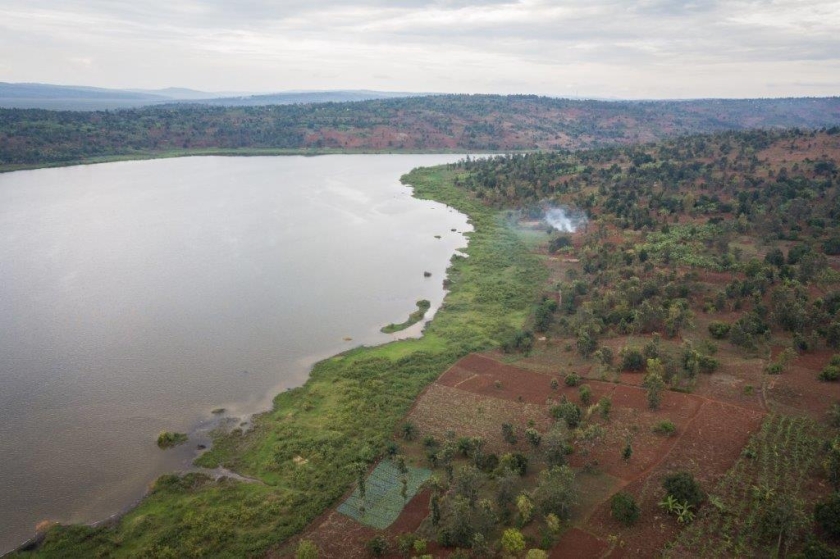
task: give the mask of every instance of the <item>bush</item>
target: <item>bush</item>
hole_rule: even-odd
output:
[[[840,367],[833,365],[827,365],[819,374],[819,380],[824,381],[837,381],[840,377]]]
[[[520,531],[514,528],[510,528],[505,530],[502,536],[501,544],[504,551],[509,554],[517,554],[525,550],[526,543],[524,537]]]
[[[611,511],[613,518],[627,526],[634,524],[640,515],[640,508],[631,495],[623,492],[619,492],[612,497],[611,502]]]
[[[581,379],[576,373],[573,372],[568,374],[565,378],[565,384],[570,387],[574,387],[578,385]]]
[[[582,403],[587,406],[591,403],[592,395],[591,387],[585,384],[579,387],[580,398]]]
[[[624,348],[621,352],[621,368],[626,371],[639,372],[644,369],[646,360],[643,354],[639,349],[633,348]]]
[[[167,432],[165,431],[160,433],[157,439],[157,444],[160,448],[165,449],[173,447],[187,442],[188,437],[185,433]]]
[[[388,543],[385,537],[381,535],[377,535],[369,541],[368,541],[367,545],[368,549],[373,556],[379,557],[383,556],[387,553],[388,549]]]
[[[319,551],[316,545],[312,541],[308,540],[301,540],[298,545],[296,551],[295,555],[296,559],[318,559]]]
[[[504,353],[512,353],[516,352],[523,353],[529,353],[533,347],[534,341],[534,336],[532,332],[525,330],[520,330],[510,335],[502,341],[501,348]]]
[[[827,500],[819,503],[815,506],[815,520],[827,534],[834,538],[840,538],[840,494],[836,493]]]
[[[670,436],[674,434],[676,430],[674,423],[669,420],[664,420],[656,424],[653,428],[653,432],[659,434]]]
[[[551,413],[554,418],[558,420],[564,420],[569,428],[572,429],[576,428],[579,424],[582,417],[582,410],[572,402],[565,401],[551,408]]]
[[[520,476],[525,476],[527,472],[528,462],[528,458],[520,453],[509,453],[503,455],[498,465],[498,469],[502,471],[509,471]]]
[[[676,501],[697,507],[704,499],[704,494],[700,486],[690,473],[686,472],[679,472],[670,475],[665,478],[663,482],[663,487],[668,495],[672,496]]]
[[[715,322],[710,323],[708,327],[709,332],[713,338],[718,339],[725,339],[729,334],[731,328],[730,324],[718,321],[713,321]]]

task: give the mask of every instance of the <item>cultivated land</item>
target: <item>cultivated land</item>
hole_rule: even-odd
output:
[[[220,434],[212,450],[199,459],[200,465],[227,467],[258,482],[215,481],[199,475],[159,479],[150,497],[112,528],[55,527],[36,553],[45,556],[291,556],[314,547],[324,556],[521,555],[534,548],[556,557],[763,556],[835,557],[840,529],[840,507],[829,499],[840,484],[840,360],[831,361],[840,348],[840,128],[819,131],[745,132],[680,138],[653,144],[571,153],[538,153],[415,171],[406,178],[420,196],[441,200],[470,215],[475,228],[466,257],[453,257],[447,300],[420,339],[352,351],[317,364],[305,387],[277,396],[273,410],[257,419],[253,431]],[[546,206],[583,207],[591,217],[585,229],[562,235],[538,221]],[[366,518],[384,518],[376,502],[399,508],[403,467],[431,469],[432,479],[415,496],[407,478],[402,511],[389,526],[364,524]],[[374,495],[381,486],[388,499],[359,500],[362,485]],[[360,514],[346,515],[336,509],[349,498]],[[613,508],[615,495],[623,495],[624,509]]]

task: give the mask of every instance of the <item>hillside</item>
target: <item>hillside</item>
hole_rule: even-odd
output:
[[[443,95],[342,103],[279,105],[237,108],[196,105],[174,105],[115,111],[78,112],[12,109],[0,110],[0,169],[85,162],[105,157],[140,157],[221,151],[242,153],[251,150],[464,151],[482,152],[545,149],[580,149],[651,141],[677,135],[751,128],[818,127],[840,124],[840,98],[618,102],[567,100],[533,96]]]
[[[834,556],[840,525],[840,415],[840,127],[820,131],[728,132],[588,151],[515,155],[415,171],[406,177],[418,196],[438,199],[470,215],[475,227],[466,255],[454,257],[448,280],[450,294],[421,339],[356,350],[319,363],[304,386],[277,396],[273,410],[257,418],[253,429],[220,435],[198,462],[205,467],[225,466],[260,483],[245,483],[197,474],[161,477],[145,501],[112,527],[58,527],[50,530],[36,556],[103,556],[291,556],[316,547],[324,556],[365,557],[372,553],[447,553],[458,547],[462,556],[522,555],[527,547],[580,556],[699,557]],[[563,207],[584,210],[589,222],[571,234],[558,231],[543,221],[546,211]]]

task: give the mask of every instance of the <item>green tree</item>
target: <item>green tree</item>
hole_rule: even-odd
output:
[[[618,492],[611,499],[611,514],[616,520],[628,526],[634,524],[638,519],[641,512],[639,507],[632,495],[624,492]]]
[[[663,376],[664,368],[659,359],[648,359],[647,364],[648,372],[645,376],[643,384],[647,391],[647,397],[649,408],[656,411],[661,406],[662,394],[666,386]]]
[[[525,550],[526,545],[524,537],[520,531],[514,528],[510,528],[505,530],[502,536],[501,544],[504,551],[509,554],[517,554]]]
[[[539,482],[533,493],[533,499],[543,514],[554,513],[558,518],[567,519],[571,516],[571,509],[576,502],[576,490],[574,482],[574,472],[567,466],[555,466],[540,473]]]
[[[699,484],[689,472],[678,472],[668,475],[663,481],[663,487],[668,495],[674,498],[677,502],[684,503],[696,507],[700,505],[704,499],[704,494]]]

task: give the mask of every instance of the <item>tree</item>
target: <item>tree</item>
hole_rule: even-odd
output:
[[[649,408],[653,410],[658,410],[661,404],[662,394],[666,386],[663,377],[664,368],[658,359],[648,359],[647,364],[648,372],[644,377],[643,385],[647,390],[647,397]]]
[[[677,472],[666,477],[663,482],[663,487],[668,495],[672,497],[678,502],[687,504],[695,507],[702,503],[704,499],[704,494],[701,487],[691,474],[687,472]]]
[[[640,515],[640,509],[634,498],[630,494],[623,492],[619,492],[614,495],[611,500],[611,514],[616,520],[628,526],[634,524]]]
[[[633,451],[630,439],[629,441],[628,439],[625,446],[622,451],[622,457],[625,462],[630,461],[628,460],[632,457]]]
[[[611,411],[611,407],[612,403],[610,397],[604,396],[600,398],[598,405],[599,407],[599,412],[602,418],[609,419]]]
[[[827,476],[835,491],[840,491],[840,436],[833,439],[827,449],[828,450],[824,465]]]
[[[576,491],[574,483],[574,472],[567,466],[557,466],[544,470],[540,474],[539,482],[533,493],[533,499],[543,514],[554,513],[558,518],[568,519],[571,513],[571,509],[576,501]]]
[[[565,465],[568,445],[565,434],[562,429],[558,427],[554,427],[543,436],[542,443],[543,455],[549,468]]]
[[[403,425],[401,430],[403,438],[408,441],[412,440],[416,437],[417,431],[416,427],[413,423],[409,422],[405,422]]]
[[[815,520],[827,534],[834,538],[840,538],[840,494],[834,493],[830,498],[817,504],[815,508]]]
[[[470,506],[474,506],[478,495],[478,487],[481,475],[474,466],[468,465],[460,468],[455,478],[454,490],[456,495],[464,497],[468,502]]]
[[[517,554],[525,550],[525,541],[524,537],[520,531],[514,528],[510,528],[505,530],[502,536],[501,544],[504,551],[509,554]]]
[[[530,498],[525,494],[521,494],[516,501],[516,506],[519,513],[520,519],[523,526],[530,522],[533,516],[534,506]]]
[[[525,434],[526,434],[526,438],[531,446],[535,449],[540,446],[541,440],[541,435],[536,429],[532,428],[527,428]]]
[[[587,384],[583,384],[585,385],[580,386],[579,391],[581,401],[583,405],[588,406],[591,402],[592,396],[592,392],[591,387]]]

